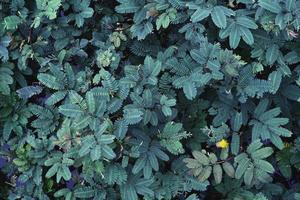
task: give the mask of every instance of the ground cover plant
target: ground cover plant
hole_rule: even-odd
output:
[[[12,200],[84,199],[105,200],[198,200],[202,199],[217,200],[300,200],[300,139],[299,135],[300,115],[300,42],[298,33],[300,26],[300,0],[48,0],[2,0],[0,6],[0,198]]]

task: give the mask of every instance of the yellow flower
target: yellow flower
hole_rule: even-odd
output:
[[[229,145],[228,141],[224,139],[222,139],[222,140],[216,143],[216,145],[219,149],[220,148],[224,149],[228,147]]]

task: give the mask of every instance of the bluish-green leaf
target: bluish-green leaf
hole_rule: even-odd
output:
[[[241,32],[238,26],[233,26],[230,33],[229,38],[229,43],[231,48],[235,49],[238,45],[240,41],[241,36]]]
[[[272,45],[267,49],[266,54],[266,59],[267,63],[271,65],[274,64],[274,63],[277,59],[279,55],[280,52],[279,49],[278,45],[274,44]]]
[[[60,106],[59,107],[59,112],[64,115],[68,117],[78,117],[82,115],[83,113],[83,112],[79,106],[74,104],[65,104]]]
[[[230,144],[232,154],[237,155],[239,151],[240,147],[240,136],[238,134],[234,133],[232,136],[231,145]]]
[[[214,7],[211,13],[211,16],[213,21],[216,26],[223,29],[226,28],[227,24],[226,15],[225,16],[223,9],[219,6],[215,6],[217,7]]]
[[[281,7],[277,0],[259,0],[259,6],[260,6],[265,9],[273,13],[279,13],[281,11]]]
[[[192,100],[194,97],[195,99],[196,93],[197,95],[197,90],[195,84],[192,82],[186,82],[185,84],[184,82],[183,89],[184,93],[187,98],[187,99]]]
[[[205,9],[199,8],[192,14],[191,19],[191,20],[193,23],[201,21],[209,16],[211,11],[209,9]]]

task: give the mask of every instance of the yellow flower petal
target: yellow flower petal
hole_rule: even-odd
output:
[[[224,149],[228,147],[229,145],[228,141],[224,139],[222,139],[222,140],[216,143],[216,145],[219,149],[220,148]]]

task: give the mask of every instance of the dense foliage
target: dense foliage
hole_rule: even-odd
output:
[[[298,34],[300,27],[300,0],[94,0],[2,0],[0,4],[0,167],[0,195],[2,199],[43,200],[51,199],[138,200],[185,200],[213,199],[242,200],[300,200],[300,139],[299,135],[300,115],[300,42]]]

